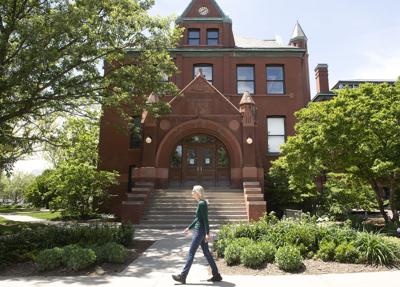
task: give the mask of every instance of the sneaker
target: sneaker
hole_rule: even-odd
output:
[[[210,282],[218,282],[222,281],[222,278],[220,274],[218,273],[217,275],[214,275],[206,281]]]
[[[185,279],[182,275],[178,274],[180,275],[172,275],[173,280],[174,280],[183,284],[186,284],[186,277]]]

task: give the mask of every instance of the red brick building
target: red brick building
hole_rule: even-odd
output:
[[[101,122],[100,149],[101,169],[120,171],[120,186],[113,190],[114,197],[112,208],[117,215],[137,221],[142,211],[142,207],[128,205],[128,198],[145,198],[144,194],[154,189],[184,187],[200,184],[208,187],[235,188],[251,187],[245,194],[260,194],[246,197],[248,202],[256,198],[255,210],[265,211],[265,202],[261,200],[264,183],[264,172],[269,168],[271,161],[279,156],[280,145],[294,132],[295,112],[306,106],[310,99],[310,94],[307,39],[300,25],[296,24],[292,38],[287,45],[275,40],[259,40],[234,36],[231,19],[225,14],[214,0],[193,0],[176,22],[185,29],[184,36],[179,46],[170,52],[180,72],[171,79],[182,92],[178,97],[162,98],[170,103],[173,112],[156,120],[146,112],[134,121],[140,130],[131,135],[119,132],[115,127],[124,125],[115,113],[106,110]],[[148,101],[159,101],[157,95],[150,95]],[[250,203],[248,214],[252,213]],[[148,203],[143,199],[144,206]]]

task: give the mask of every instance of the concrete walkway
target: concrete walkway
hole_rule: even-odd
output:
[[[48,221],[44,219],[40,219],[29,216],[24,215],[6,214],[0,214],[0,217],[2,217],[6,219],[11,221],[26,222],[46,222]]]
[[[154,230],[137,230],[136,239],[158,240],[139,258],[117,276],[95,277],[50,277],[14,278],[0,277],[0,287],[13,287],[40,286],[57,287],[70,286],[74,287],[85,286],[113,286],[164,287],[180,285],[171,279],[171,274],[179,273],[184,263],[189,247],[191,237],[178,232],[169,232]],[[199,250],[187,280],[187,286],[214,286],[229,287],[233,286],[254,287],[275,286],[318,287],[341,287],[345,286],[360,287],[372,287],[396,284],[400,277],[400,271],[376,273],[344,274],[314,275],[260,276],[223,276],[225,281],[213,284],[205,281],[209,276],[208,267],[200,249]]]

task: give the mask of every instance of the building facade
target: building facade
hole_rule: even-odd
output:
[[[273,160],[279,156],[280,148],[288,136],[294,134],[295,112],[306,106],[310,99],[310,95],[307,38],[299,23],[297,23],[290,41],[287,45],[275,40],[259,40],[234,36],[231,19],[225,14],[214,0],[192,0],[176,23],[185,28],[184,36],[178,47],[170,51],[179,72],[171,79],[181,91],[180,96],[159,98],[154,94],[149,96],[149,102],[168,101],[171,107],[171,113],[155,120],[146,110],[141,117],[135,118],[136,132],[130,134],[122,132],[117,127],[127,126],[112,110],[105,110],[101,123],[100,142],[100,170],[117,170],[121,174],[119,185],[113,189],[112,211],[118,215],[136,220],[141,215],[138,206],[126,206],[129,193],[142,192],[140,188],[161,189],[189,187],[198,184],[211,188],[243,188],[244,184],[249,188],[258,188],[263,195],[264,175]],[[265,212],[265,202],[259,206]]]

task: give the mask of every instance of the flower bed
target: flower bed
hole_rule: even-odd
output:
[[[236,265],[240,264],[252,268],[263,268],[266,264],[275,262],[282,271],[295,272],[304,269],[303,260],[308,259],[322,260],[328,262],[350,263],[385,266],[400,266],[400,240],[375,233],[357,231],[351,228],[350,224],[339,226],[333,222],[317,223],[315,218],[305,216],[300,219],[290,219],[278,220],[274,215],[267,215],[259,221],[251,224],[229,225],[223,226],[218,234],[217,239],[214,243],[214,249],[219,257],[224,257],[227,265]],[[269,244],[268,248],[261,249],[262,244]],[[270,253],[275,253],[273,257]]]

